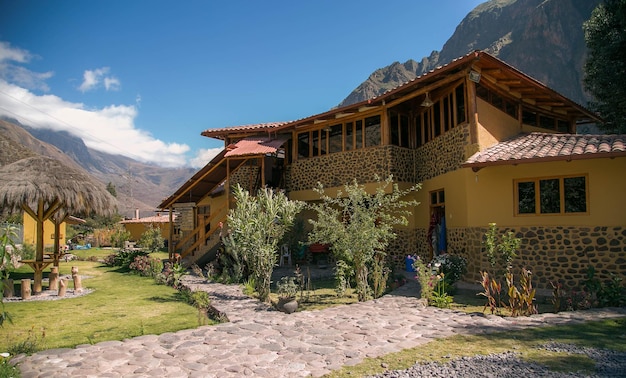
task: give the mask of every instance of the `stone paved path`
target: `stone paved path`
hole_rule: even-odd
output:
[[[239,286],[204,283],[196,277],[186,275],[186,284],[193,289],[202,289],[210,293],[213,305],[228,316],[231,322],[172,333],[144,336],[122,341],[110,341],[68,349],[46,350],[33,355],[15,357],[23,377],[243,377],[318,377],[343,366],[357,364],[365,358],[378,356],[427,343],[433,339],[456,334],[476,334],[538,326],[579,323],[585,321],[626,316],[626,308],[601,309],[553,314],[543,314],[530,317],[508,318],[479,314],[471,314],[420,306],[417,297],[417,283],[412,281],[388,295],[376,300],[321,310],[284,314],[243,295]]]

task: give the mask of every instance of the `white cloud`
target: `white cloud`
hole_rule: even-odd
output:
[[[93,70],[85,70],[83,77],[83,81],[78,88],[81,92],[89,91],[98,88],[102,82],[106,90],[119,90],[121,84],[118,78],[108,75],[111,68],[107,67],[104,67]]]
[[[8,42],[0,41],[0,62],[11,61],[21,63],[26,63],[30,61],[33,57],[28,51],[21,49],[13,47]]]
[[[189,161],[189,165],[193,168],[201,168],[205,166],[212,159],[224,149],[222,148],[213,148],[209,149],[201,149],[197,151],[196,156]]]
[[[37,128],[50,128],[54,130],[65,130],[81,138],[88,147],[113,154],[124,155],[140,161],[155,163],[163,166],[174,167],[187,165],[185,154],[190,150],[187,144],[167,143],[155,138],[148,132],[137,128],[134,124],[137,113],[137,107],[133,105],[114,105],[101,108],[89,108],[81,103],[68,102],[55,95],[37,95],[26,89],[0,78],[0,114],[17,119],[22,123]]]
[[[53,76],[53,72],[36,73],[14,63],[28,63],[34,56],[25,50],[13,47],[8,42],[0,41],[0,78],[31,90],[40,90],[46,92],[50,90],[45,81]]]

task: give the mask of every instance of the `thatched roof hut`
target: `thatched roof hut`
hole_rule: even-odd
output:
[[[111,214],[117,205],[116,200],[105,188],[101,183],[97,182],[87,174],[65,165],[54,159],[42,156],[34,156],[17,161],[0,168],[0,206],[8,210],[23,210],[25,205],[36,211],[41,200],[46,208],[55,208],[76,215],[87,215],[94,213],[105,215]]]
[[[0,167],[0,206],[7,212],[25,211],[37,221],[37,249],[36,258],[32,265],[35,271],[35,284],[34,291],[39,292],[41,288],[42,271],[45,267],[43,256],[43,223],[54,216],[59,220],[70,214],[75,215],[89,215],[93,213],[107,215],[115,211],[117,201],[105,188],[102,184],[95,181],[87,174],[73,168],[68,167],[57,160],[42,156],[35,156],[22,159],[7,165]]]

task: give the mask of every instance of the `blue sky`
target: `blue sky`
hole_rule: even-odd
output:
[[[0,113],[32,126],[66,130],[82,138],[89,147],[165,166],[204,166],[223,146],[223,142],[199,136],[204,129],[259,123],[293,120],[324,112],[337,105],[375,70],[397,61],[418,60],[441,48],[463,18],[483,0],[441,0],[430,2],[417,0],[377,1],[366,0],[250,1],[73,0],[41,1],[0,0]]]

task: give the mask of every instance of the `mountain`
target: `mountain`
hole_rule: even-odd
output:
[[[490,0],[476,7],[462,21],[440,51],[434,51],[419,61],[411,60],[404,63],[395,62],[388,66],[374,71],[366,81],[361,84],[341,102],[338,106],[348,105],[369,99],[467,53],[474,50],[484,50],[497,57],[580,104],[586,104],[590,98],[583,88],[583,65],[586,54],[586,48],[582,25],[590,16],[593,10],[602,0]]]
[[[69,166],[84,170],[96,179],[106,185],[111,182],[115,187],[120,205],[120,214],[127,216],[132,216],[137,208],[141,214],[147,216],[153,213],[160,202],[171,194],[196,172],[192,168],[165,168],[139,162],[123,156],[110,154],[88,148],[80,138],[76,137],[65,131],[55,131],[48,129],[36,129],[22,125],[13,120],[9,121],[0,120],[0,146],[11,150],[10,158],[0,161],[0,165],[9,163],[30,154],[35,153],[54,158]],[[13,161],[4,161],[8,159]]]

